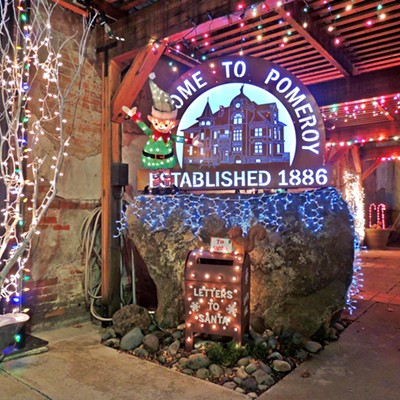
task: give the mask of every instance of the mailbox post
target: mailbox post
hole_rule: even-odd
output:
[[[185,347],[188,352],[193,348],[193,333],[204,333],[231,336],[235,341],[243,343],[243,337],[249,326],[250,312],[250,260],[248,254],[221,254],[204,250],[193,250],[188,255],[185,267],[185,314],[186,318],[185,339]]]

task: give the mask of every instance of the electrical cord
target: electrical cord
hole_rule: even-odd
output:
[[[86,304],[88,305],[91,315],[98,320],[105,322],[109,322],[113,319],[100,316],[96,311],[95,302],[101,299],[101,286],[102,282],[101,275],[102,267],[101,250],[101,205],[92,211],[84,220],[80,229],[80,242],[81,248],[84,254],[84,267],[83,286]],[[134,263],[134,254],[131,246],[127,244],[128,238],[122,233],[120,240],[120,245],[123,256],[123,262],[121,266],[120,295],[121,303],[121,307],[130,303],[136,304],[135,278]],[[126,282],[131,281],[132,291],[127,297]],[[130,279],[128,277],[128,272],[127,263],[132,267]]]
[[[85,264],[83,280],[83,284],[86,303],[89,307],[90,312],[93,317],[101,321],[106,322],[112,321],[112,318],[105,318],[100,316],[95,309],[95,301],[101,299],[101,277],[101,254],[99,250],[101,243],[99,243],[101,223],[101,207],[99,206],[92,211],[85,219],[80,229],[80,241],[82,250],[85,256],[84,260]],[[98,246],[95,245],[97,241]]]

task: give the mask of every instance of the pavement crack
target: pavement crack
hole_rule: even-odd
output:
[[[42,396],[43,396],[44,399],[53,400],[53,399],[41,391],[31,386],[31,385],[24,381],[16,377],[8,371],[3,369],[4,368],[0,368],[1,373],[2,372],[10,378],[11,378],[19,383],[23,385],[29,389],[37,393]]]

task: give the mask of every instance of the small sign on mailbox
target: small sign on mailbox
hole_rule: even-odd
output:
[[[212,237],[211,240],[210,246],[210,250],[211,252],[224,253],[232,253],[233,249],[231,240],[227,238],[218,238]]]
[[[238,342],[243,343],[243,335],[248,330],[250,313],[250,260],[248,255],[221,254],[203,250],[193,250],[188,255],[185,268],[185,313],[186,317],[185,340],[185,347],[189,352],[193,347],[193,333],[204,333],[230,336]]]

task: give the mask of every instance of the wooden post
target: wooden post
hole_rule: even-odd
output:
[[[108,49],[104,48],[104,55],[102,85],[102,221],[101,225],[102,237],[102,287],[101,291],[103,312],[103,317],[110,318],[120,307],[120,269],[121,263],[120,238],[114,236],[117,234],[116,221],[120,219],[121,201],[121,193],[116,193],[120,188],[113,187],[111,180],[111,171],[112,163],[121,163],[121,140],[120,125],[111,122],[111,99],[120,82],[121,69],[116,63],[108,60]]]
[[[112,163],[121,163],[121,123],[124,118],[122,110],[123,105],[131,106],[139,93],[166,46],[160,46],[159,51],[153,52],[150,46],[144,46],[139,52],[121,83],[121,66],[117,62],[108,60],[108,53],[109,47],[105,47],[98,51],[104,52],[102,101],[102,205],[102,294],[103,317],[111,317],[120,307],[120,269],[122,262],[122,257],[120,249],[120,237],[116,238],[117,230],[116,223],[121,217],[122,197],[121,188],[112,185],[111,178]]]

